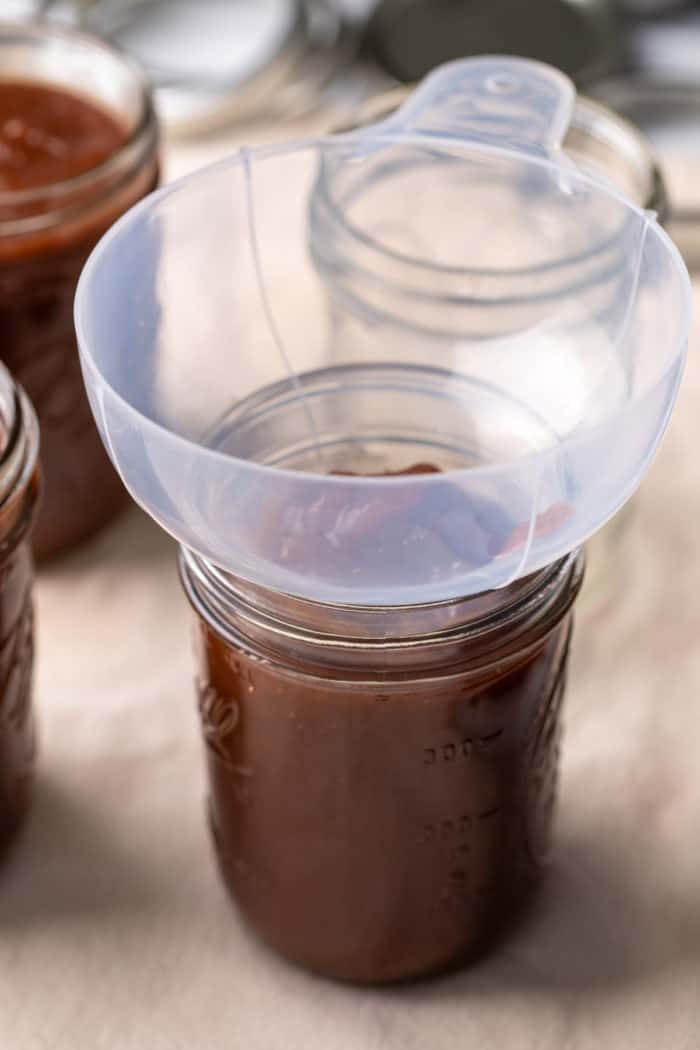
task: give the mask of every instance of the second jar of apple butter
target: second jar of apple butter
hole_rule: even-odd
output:
[[[33,543],[38,557],[51,556],[92,535],[118,512],[128,497],[103,448],[93,423],[82,382],[73,328],[73,300],[78,277],[91,248],[115,220],[156,185],[158,177],[156,121],[147,84],[136,66],[107,46],[88,37],[50,27],[0,24],[0,356],[29,394],[39,415],[44,492]]]

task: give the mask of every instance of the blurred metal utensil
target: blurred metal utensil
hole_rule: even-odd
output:
[[[332,0],[121,0],[41,0],[37,17],[67,17],[83,29],[111,41],[136,57],[154,82],[159,113],[170,134],[196,134],[210,130],[222,123],[259,116],[297,116],[318,105],[325,86],[355,55],[357,34]]]

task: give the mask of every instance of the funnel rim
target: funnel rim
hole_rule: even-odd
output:
[[[158,435],[193,453],[224,463],[234,463],[238,468],[289,480],[321,482],[349,488],[370,486],[379,487],[388,483],[394,487],[406,487],[435,485],[462,477],[481,477],[517,467],[524,468],[556,452],[564,454],[570,441],[593,434],[611,423],[609,415],[589,425],[580,426],[544,449],[531,450],[520,456],[497,463],[478,464],[466,467],[449,468],[437,473],[378,475],[349,475],[324,473],[312,470],[301,471],[239,457],[201,443],[174,430],[147,415],[135,407],[107,381],[97,367],[92,357],[83,350],[84,334],[76,321],[79,352],[82,363],[95,377],[99,385],[121,406],[126,416],[138,426]],[[669,365],[643,393],[646,397],[666,382],[669,374],[687,354],[687,338],[678,354]],[[640,395],[625,402],[615,413],[621,422],[635,408]],[[655,439],[654,448],[659,442],[667,420]],[[677,394],[677,387],[674,393],[674,401]]]
[[[571,162],[561,163],[562,150],[550,154],[533,154],[475,139],[458,139],[446,134],[404,131],[380,123],[337,134],[320,136],[250,147],[242,146],[225,157],[185,174],[154,190],[135,204],[106,231],[92,250],[83,268],[76,292],[76,326],[78,297],[86,275],[96,268],[98,260],[123,229],[171,195],[181,191],[184,187],[220,170],[281,156],[321,150],[336,151],[342,146],[373,138],[383,144],[399,144],[424,147],[431,144],[467,153],[476,149],[489,155],[518,157],[525,163],[551,170],[565,171],[568,176],[616,201],[629,212],[635,215],[658,235],[685,280],[687,301],[693,297],[689,276],[680,252],[668,234],[656,219],[656,213],[626,197],[616,186],[590,172],[584,171]],[[513,275],[524,272],[530,274],[539,270],[539,265],[525,270],[479,270],[483,273]],[[473,272],[467,267],[455,267],[436,264],[438,271],[465,273]],[[410,265],[421,265],[416,260],[398,255]],[[545,272],[553,265],[548,263],[541,266]],[[382,132],[371,136],[368,131]]]
[[[347,142],[369,137],[365,129],[337,136],[323,136],[261,146],[251,150],[243,147],[222,159],[181,177],[149,194],[120,217],[101,238],[90,254],[78,281],[74,302],[74,320],[81,362],[98,386],[107,391],[135,424],[194,453],[237,465],[254,473],[269,472],[271,476],[321,481],[351,488],[360,485],[424,486],[438,484],[446,478],[487,476],[503,469],[522,468],[551,454],[564,450],[572,439],[609,425],[610,414],[592,424],[578,427],[547,448],[529,451],[522,456],[496,464],[492,463],[450,469],[440,474],[417,474],[400,476],[358,477],[293,470],[233,456],[186,436],[145,414],[124,397],[109,381],[96,361],[86,329],[87,303],[90,285],[111,245],[129,228],[170,196],[218,171],[225,171],[248,160],[265,159],[326,148],[334,150]],[[628,199],[614,187],[585,172],[572,168],[571,175],[578,180],[601,190],[638,215],[661,242],[677,278],[681,303],[680,333],[687,332],[692,314],[692,285],[680,251],[652,214]],[[637,392],[616,409],[617,418],[623,418],[636,407],[638,400],[658,387],[686,355],[687,335],[678,340],[666,366],[644,390]],[[468,150],[476,144],[488,153],[514,155],[515,150],[473,140],[458,140],[448,135],[431,135],[430,142]],[[374,136],[383,144],[391,142],[425,145],[427,135],[389,130]],[[524,162],[560,171],[562,166],[549,155],[523,154]]]

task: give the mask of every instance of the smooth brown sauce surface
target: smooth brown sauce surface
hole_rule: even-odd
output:
[[[111,114],[77,95],[42,83],[0,79],[0,190],[13,192],[44,187],[82,174],[100,165],[123,145],[128,133]]]

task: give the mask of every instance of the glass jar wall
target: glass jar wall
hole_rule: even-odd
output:
[[[32,704],[33,630],[32,588],[33,572],[30,533],[36,507],[38,490],[38,427],[34,411],[23,391],[17,387],[6,369],[0,365],[0,857],[4,853],[22,822],[30,802],[35,746]]]

